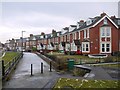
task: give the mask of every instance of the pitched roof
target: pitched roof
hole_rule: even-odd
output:
[[[75,25],[69,25],[72,27],[78,27]]]
[[[107,18],[112,22],[114,26],[118,28],[119,27],[120,29],[120,25],[118,25],[118,20],[120,20],[120,18],[116,18],[112,19],[107,15],[102,15],[104,16],[98,16],[93,18],[89,18],[92,19],[92,23],[89,25],[85,24],[88,22],[84,22],[82,26],[77,29],[73,30],[72,32],[84,29],[90,27],[94,27],[95,26],[101,21],[105,18]]]
[[[66,28],[62,28],[65,30],[69,30],[69,27],[64,27]]]
[[[117,23],[120,22],[120,18],[113,18],[111,19],[115,22],[116,26],[117,24],[120,29],[120,24]]]

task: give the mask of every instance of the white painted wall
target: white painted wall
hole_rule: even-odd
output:
[[[70,44],[66,43],[66,45],[65,50],[68,51],[69,51],[70,47]]]
[[[69,26],[69,32],[73,31],[75,28],[76,27],[73,27]]]
[[[77,51],[77,47],[74,42],[74,40],[71,44],[71,51]]]
[[[53,50],[54,49],[51,45],[50,43],[48,46],[48,50]]]
[[[63,47],[61,43],[59,45],[59,50],[63,50]]]

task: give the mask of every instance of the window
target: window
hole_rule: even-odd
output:
[[[80,38],[80,31],[79,33],[79,40]]]
[[[83,44],[83,45],[82,48],[83,46],[83,51],[85,51],[85,44]]]
[[[87,38],[89,38],[89,29],[87,29]]]
[[[106,36],[110,36],[110,29],[108,28],[106,28]]]
[[[106,44],[106,52],[109,52],[110,50],[110,44]]]
[[[109,43],[102,43],[101,46],[101,53],[111,53],[111,44]]]
[[[86,51],[89,51],[88,44],[86,44]]]
[[[118,25],[120,25],[120,20],[118,20]]]
[[[103,23],[105,24],[109,24],[107,22],[107,18],[105,18]]]
[[[101,27],[101,32],[100,30],[101,34],[101,37],[111,37],[111,28],[109,27]]]
[[[102,52],[105,52],[105,44],[102,44]]]
[[[104,37],[105,35],[105,29],[103,27],[101,30],[101,36]]]
[[[90,46],[89,47],[89,42],[82,42],[82,52],[89,52]]]
[[[86,38],[86,30],[84,30],[84,38]]]

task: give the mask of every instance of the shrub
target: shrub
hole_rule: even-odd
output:
[[[114,52],[113,51],[112,56],[116,56],[120,57],[120,51],[115,51],[117,52]]]
[[[74,76],[83,76],[87,73],[91,71],[87,70],[86,70],[78,68],[74,68],[73,73]]]
[[[106,58],[105,57],[104,62],[108,63],[109,62],[113,62],[113,57],[110,56]]]
[[[67,62],[66,64],[67,60],[60,59],[56,56],[54,55],[50,55],[46,54],[47,57],[54,61],[57,65],[56,65],[58,70],[66,70],[67,68]]]
[[[37,51],[37,48],[36,47],[32,47],[32,51]]]

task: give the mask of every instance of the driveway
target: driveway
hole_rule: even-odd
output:
[[[17,67],[10,80],[6,82],[4,86],[2,87],[5,88],[41,88],[45,86],[49,81],[51,79],[54,77],[55,73],[54,71],[50,72],[49,71],[49,65],[39,57],[36,54],[32,53],[27,53],[25,52],[23,57],[20,61]],[[44,70],[43,74],[40,73],[40,68],[41,62],[43,62]],[[33,65],[33,76],[31,76],[31,71],[30,67],[32,63]]]

